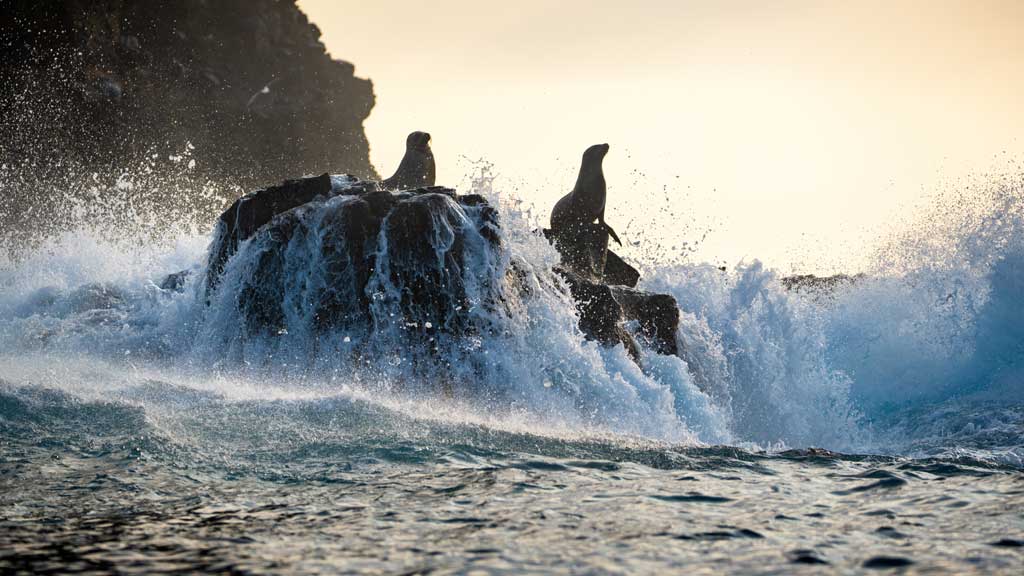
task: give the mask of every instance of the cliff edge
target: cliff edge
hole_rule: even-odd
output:
[[[102,189],[114,189],[127,170],[186,173],[190,182],[246,190],[298,174],[345,172],[368,178],[376,178],[363,125],[374,104],[372,82],[355,76],[353,64],[330,57],[320,39],[320,31],[291,0],[12,0],[0,12],[0,48],[5,63],[0,68],[0,182],[4,199],[0,220],[9,225],[32,225],[31,216],[55,193],[67,194],[86,180]],[[185,166],[172,165],[185,154]]]

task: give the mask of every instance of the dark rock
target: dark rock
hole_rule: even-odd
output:
[[[191,270],[183,270],[176,273],[170,274],[163,279],[159,285],[159,288],[166,291],[179,292],[183,291],[186,282],[191,275]]]
[[[306,294],[315,309],[315,329],[342,329],[355,335],[384,328],[382,318],[404,331],[421,335],[464,334],[469,329],[466,278],[480,279],[480,275],[466,269],[466,235],[475,229],[467,223],[467,217],[483,238],[473,249],[496,252],[501,245],[488,237],[499,229],[497,214],[481,197],[459,197],[452,189],[433,187],[394,193],[380,190],[372,183],[325,175],[292,181],[244,196],[221,216],[217,238],[212,247],[206,281],[208,302],[215,296],[227,263],[249,240],[237,301],[247,334],[280,335],[285,328],[287,282],[295,282],[294,267],[304,263],[288,261],[295,257],[289,246],[319,246],[314,273],[322,276]],[[375,314],[369,292],[396,303],[400,316],[392,319],[386,314]],[[498,293],[498,286],[483,291]]]
[[[336,202],[328,207],[320,223],[325,231],[321,240],[326,284],[332,288],[323,295],[317,307],[316,319],[318,328],[323,329],[357,323],[369,325],[367,313],[370,304],[365,288],[375,268],[375,257],[374,246],[387,212],[375,210],[372,204],[362,198],[346,202]]]
[[[639,349],[631,334],[623,327],[624,316],[622,307],[614,296],[611,287],[588,280],[569,270],[559,269],[558,271],[567,282],[572,296],[576,303],[580,318],[579,325],[580,329],[588,338],[607,346],[612,346],[622,343],[633,360],[639,360]]]
[[[780,281],[787,290],[800,290],[817,291],[827,293],[832,291],[842,286],[855,284],[866,277],[863,273],[853,275],[840,274],[831,276],[820,277],[812,274],[783,277]]]
[[[428,191],[399,202],[395,205],[386,221],[385,233],[388,240],[390,282],[400,289],[403,318],[407,323],[417,326],[431,326],[461,333],[464,327],[465,315],[457,312],[468,307],[463,271],[464,235],[458,232],[458,216],[451,198],[447,194]],[[442,249],[431,240],[438,239],[447,249]]]
[[[639,360],[639,349],[635,337],[624,328],[623,323],[633,321],[637,323],[639,337],[660,354],[678,355],[680,351],[677,333],[679,322],[678,304],[672,296],[648,293],[634,289],[640,278],[639,272],[607,247],[608,235],[605,229],[597,224],[591,224],[569,236],[546,229],[542,232],[554,245],[562,257],[560,273],[567,281],[580,314],[580,327],[586,336],[609,346],[622,343],[635,360]]]
[[[493,245],[498,246],[501,244],[500,226],[498,224],[498,216],[497,212],[482,196],[475,194],[469,194],[471,195],[459,196],[459,203],[471,211],[474,209],[479,211],[479,218],[477,219],[479,223],[478,232]]]
[[[622,286],[613,286],[592,282],[570,271],[561,268],[559,272],[568,284],[580,316],[579,328],[587,337],[607,346],[622,344],[633,359],[639,361],[639,348],[633,334],[626,329],[624,322],[636,321],[639,329],[638,337],[660,354],[677,356],[680,352],[676,334],[679,322],[678,304],[672,296],[648,293]]]
[[[315,310],[311,327],[321,331],[342,329],[356,339],[376,331],[398,328],[397,334],[428,345],[426,351],[436,350],[438,337],[458,337],[495,329],[485,318],[515,310],[517,299],[533,292],[524,263],[512,262],[504,275],[495,274],[503,246],[497,212],[479,195],[460,196],[449,188],[431,187],[395,192],[383,191],[373,183],[326,175],[294,180],[243,196],[221,215],[205,279],[208,303],[216,297],[231,258],[245,258],[232,266],[234,296],[219,305],[238,305],[247,335],[284,335],[296,317],[309,318],[307,310]],[[660,354],[678,354],[678,309],[672,296],[646,293],[624,285],[609,285],[583,276],[563,266],[556,271],[565,279],[579,314],[579,327],[586,337],[607,346],[623,345],[634,360],[640,360],[639,340]],[[172,274],[163,284],[175,290],[185,279]],[[293,301],[295,283],[302,285],[299,305]],[[472,308],[487,313],[471,315]]]
[[[679,308],[675,298],[669,295],[648,293],[623,286],[610,286],[612,297],[619,303],[624,321],[637,321],[640,334],[647,344],[663,355],[677,355],[679,351],[677,332],[679,324]]]
[[[318,177],[287,181],[279,186],[274,186],[248,194],[238,199],[219,218],[216,238],[210,252],[209,268],[207,276],[207,287],[212,290],[216,287],[226,262],[237,250],[240,243],[248,239],[261,227],[270,222],[272,218],[287,211],[307,203],[318,197],[327,197],[332,194],[332,181],[328,173]]]
[[[376,178],[363,125],[375,102],[371,81],[354,76],[353,64],[332,59],[320,39],[320,32],[292,0],[205,0],[88,2],[84,0],[6,0],[0,13],[0,126],[4,126],[0,165],[29,167],[16,175],[19,185],[0,211],[0,227],[36,228],[60,191],[110,186],[128,170],[141,166],[156,172],[155,178],[178,177],[181,165],[165,161],[193,145],[192,157],[202,160],[187,176],[195,184],[183,190],[200,190],[207,181],[222,193],[252,189],[298,174],[317,174],[329,170]],[[175,203],[194,202],[203,209],[195,223],[205,222],[225,207],[205,204],[200,193],[193,198],[176,196]],[[255,115],[248,111],[249,100],[272,81],[270,100]],[[37,159],[49,157],[52,150],[61,150],[59,169],[39,169]],[[87,186],[67,181],[70,174],[82,174]],[[133,190],[132,205],[137,206],[140,192]],[[51,215],[45,225],[56,228]],[[60,222],[67,228],[80,222]]]
[[[376,191],[376,190],[360,195],[361,199],[368,204],[369,208],[373,214],[375,218],[380,219],[384,218],[399,199],[393,194],[386,191]]]
[[[359,198],[335,198],[330,201],[311,202],[279,214],[256,232],[259,248],[249,266],[239,293],[238,304],[248,334],[277,334],[286,326],[283,296],[286,292],[286,283],[292,280],[287,271],[290,255],[286,247],[295,239],[318,238],[320,247],[319,262],[323,277],[323,288],[315,293],[311,303],[315,308],[314,322],[317,329],[343,328],[360,331],[370,329],[369,304],[365,289],[374,268],[374,255],[371,249],[382,223],[373,213],[368,203]],[[308,217],[313,210],[318,212],[315,218]]]

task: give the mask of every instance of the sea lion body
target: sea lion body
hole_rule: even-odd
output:
[[[429,145],[431,137],[429,133],[416,131],[407,136],[406,151],[395,174],[381,183],[386,190],[404,190],[431,186],[435,185],[436,171],[434,158]]]
[[[601,163],[609,148],[608,144],[599,144],[590,147],[584,152],[580,170],[574,190],[556,202],[551,217],[551,229],[557,235],[580,233],[596,220],[599,224],[617,243],[622,244],[616,233],[604,220],[606,200],[606,184]]]

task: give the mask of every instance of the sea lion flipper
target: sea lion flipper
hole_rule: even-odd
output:
[[[617,244],[622,245],[621,241],[614,230],[613,230],[611,226],[606,223],[602,221],[601,223],[610,236]]]

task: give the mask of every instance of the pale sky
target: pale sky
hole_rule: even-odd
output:
[[[502,191],[535,206],[544,223],[555,201],[572,188],[583,149],[604,141],[612,146],[604,165],[609,188],[607,219],[633,247],[633,255],[673,256],[696,244],[690,260],[729,264],[757,258],[785,272],[855,271],[866,266],[870,248],[883,232],[905,224],[939,190],[1004,169],[1024,155],[1024,0],[697,1],[685,0],[519,0],[511,2],[468,0],[341,2],[333,0],[299,0],[300,5],[320,27],[332,55],[355,63],[357,75],[373,79],[378,102],[366,124],[373,162],[383,176],[390,176],[401,157],[408,131],[430,131],[441,184],[458,186],[472,170],[466,158],[493,162]]]

